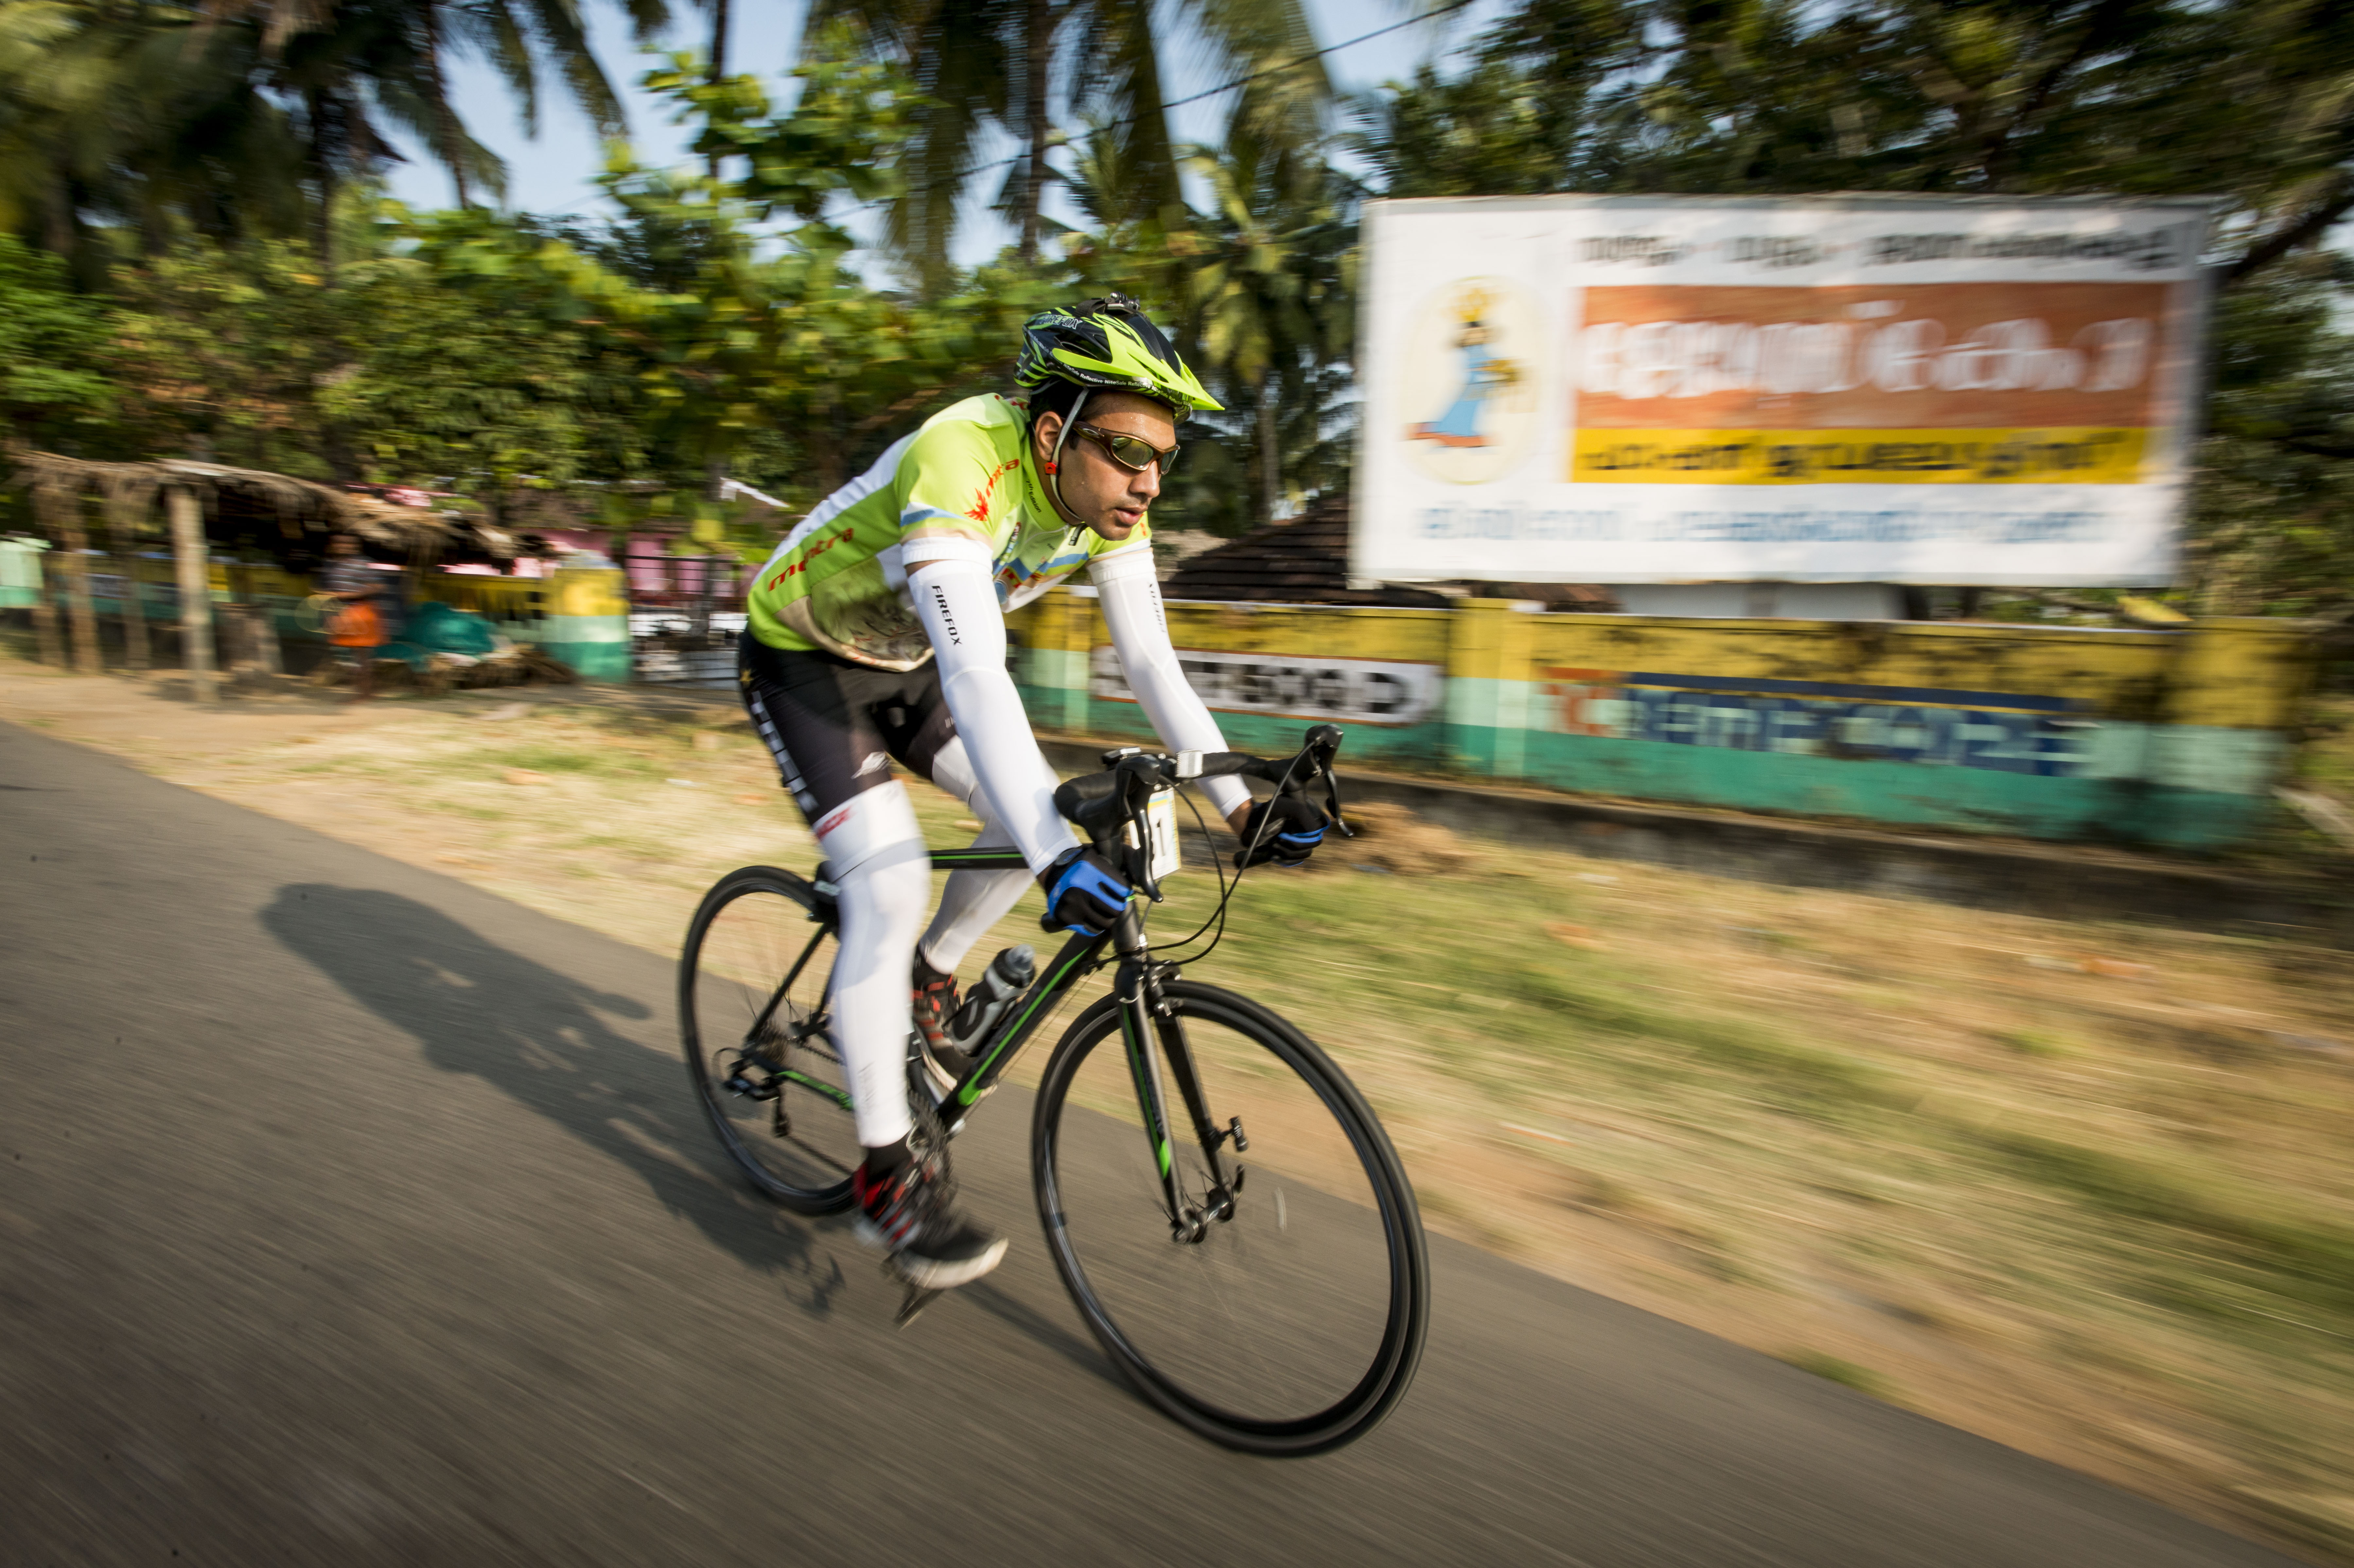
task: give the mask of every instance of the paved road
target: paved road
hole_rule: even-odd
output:
[[[1001,1274],[895,1333],[895,1294],[842,1227],[776,1214],[725,1179],[673,1065],[664,961],[442,878],[148,779],[107,758],[0,727],[0,1563],[1256,1563],[2101,1565],[2277,1564],[2286,1561],[2087,1480],[1874,1402],[1705,1336],[1440,1240],[1431,1351],[1400,1414],[1342,1455],[1284,1464],[1241,1458],[1199,1444],[1133,1401],[1085,1338],[1030,1227],[1015,1116],[980,1118],[960,1171],[1017,1242]]]

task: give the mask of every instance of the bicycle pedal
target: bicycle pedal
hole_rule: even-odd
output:
[[[931,1302],[944,1292],[910,1285],[905,1298],[895,1318],[895,1328],[903,1330],[911,1324]]]

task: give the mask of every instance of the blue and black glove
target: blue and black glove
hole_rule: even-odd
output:
[[[1237,868],[1267,862],[1290,868],[1304,864],[1322,839],[1328,821],[1325,812],[1298,795],[1278,795],[1256,804],[1246,820],[1241,834],[1242,849],[1237,855]],[[1249,848],[1255,842],[1259,844],[1255,853]]]
[[[1091,850],[1075,849],[1065,853],[1038,877],[1046,893],[1047,913],[1041,923],[1046,930],[1068,929],[1091,937],[1099,936],[1119,919],[1134,893],[1109,862]]]

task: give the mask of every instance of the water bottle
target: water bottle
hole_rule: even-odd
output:
[[[1034,949],[1026,943],[1000,952],[967,993],[966,1000],[949,1024],[949,1034],[960,1046],[969,1046],[984,1039],[1001,1020],[1009,1005],[1031,984],[1035,968]]]

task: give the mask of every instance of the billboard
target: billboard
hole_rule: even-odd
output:
[[[1359,371],[1363,413],[1350,569],[1361,580],[1573,581],[1608,584],[1776,580],[2004,586],[2161,586],[2171,580],[2201,383],[2207,289],[2200,260],[2211,207],[2202,197],[2143,201],[1871,196],[1761,198],[1559,196],[1378,201],[1365,207],[1366,276]]]

